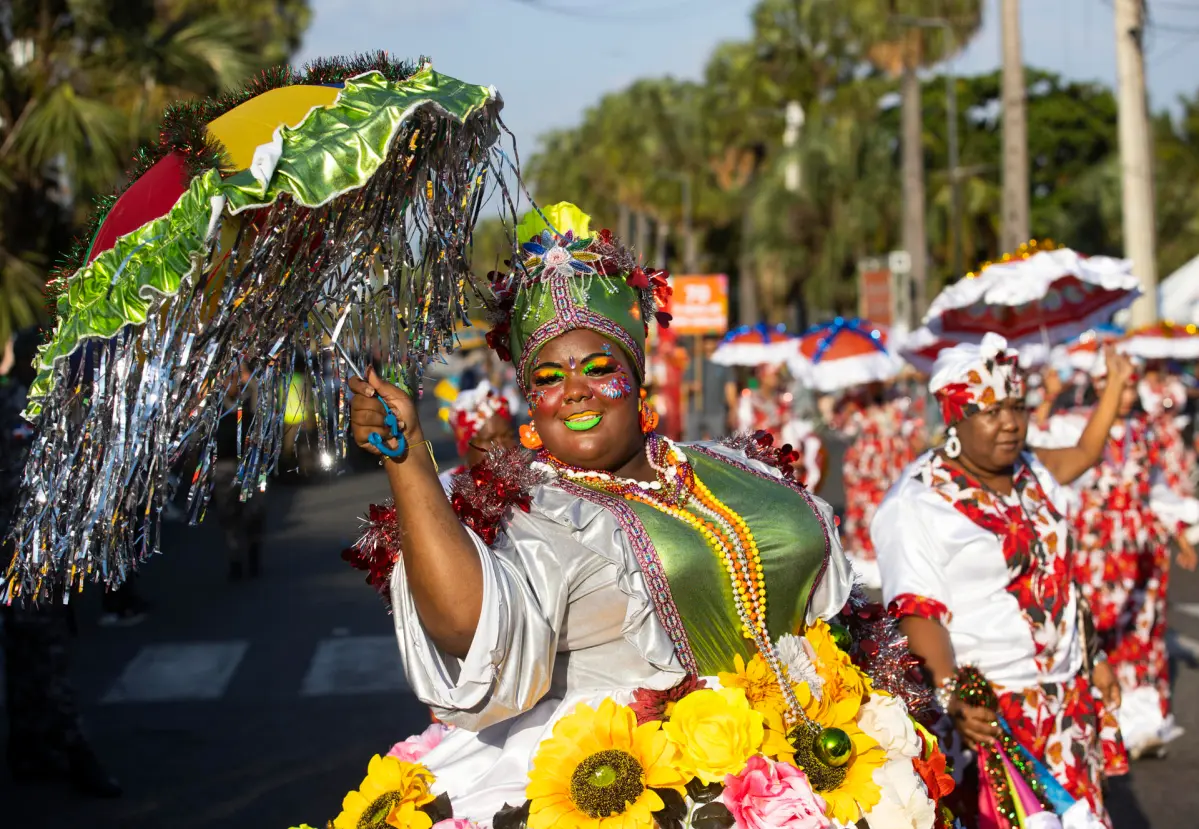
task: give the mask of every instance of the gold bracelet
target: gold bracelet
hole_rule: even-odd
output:
[[[431,441],[427,439],[418,444],[426,447],[435,469],[435,473],[440,474],[439,465],[434,454]],[[408,452],[401,458],[390,458],[386,456],[380,456],[379,465],[381,468],[389,460],[396,463],[402,463],[404,459],[410,456],[412,448],[410,444]]]

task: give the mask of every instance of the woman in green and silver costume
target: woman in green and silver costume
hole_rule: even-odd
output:
[[[395,510],[403,550],[389,549],[391,603],[407,678],[415,694],[454,729],[422,760],[452,801],[455,816],[488,821],[502,806],[524,803],[532,756],[558,720],[584,701],[596,706],[605,697],[627,705],[637,689],[660,691],[764,662],[775,679],[788,673],[776,643],[842,611],[850,597],[853,575],[838,543],[831,509],[770,464],[764,443],[676,445],[655,433],[656,418],[642,402],[646,332],[668,290],[664,273],[645,271],[608,231],[592,232],[586,214],[564,203],[527,216],[517,229],[522,258],[516,271],[497,291],[501,317],[488,339],[504,358],[514,360],[533,420],[521,431],[525,450],[512,450],[460,477],[447,501],[410,398],[373,374],[353,385],[352,433],[361,447],[385,424],[381,399],[396,414],[412,452],[385,463]],[[789,682],[780,681],[790,716],[804,718]]]

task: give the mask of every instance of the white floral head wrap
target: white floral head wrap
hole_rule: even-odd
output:
[[[486,380],[475,387],[459,393],[450,406],[449,422],[457,441],[459,453],[465,455],[471,441],[489,419],[497,415],[507,420],[511,420],[511,415],[507,399],[490,385]]]
[[[1018,365],[1017,351],[1008,348],[1006,339],[996,334],[987,333],[979,344],[960,344],[940,352],[934,365],[929,387],[940,403],[945,424],[951,426],[974,414],[1008,398],[1023,398],[1026,390],[1024,377]]]

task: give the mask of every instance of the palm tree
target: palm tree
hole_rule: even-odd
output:
[[[916,288],[916,314],[921,315],[927,306],[927,241],[921,89],[918,70],[950,58],[976,34],[981,24],[982,0],[890,0],[889,15],[880,14],[878,0],[862,0],[853,5],[854,20],[862,29],[869,44],[866,54],[871,63],[891,76],[901,78],[902,116],[901,147],[904,215],[902,244],[912,257],[913,280]]]
[[[66,249],[97,195],[111,191],[118,182],[126,159],[140,140],[149,137],[165,104],[180,98],[215,94],[238,83],[263,64],[263,55],[281,55],[294,47],[307,20],[307,0],[94,0],[84,3],[67,0],[15,0],[0,24],[0,259],[0,341],[14,329],[34,322],[41,312],[40,286],[57,253]]]

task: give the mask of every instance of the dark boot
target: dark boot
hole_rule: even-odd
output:
[[[102,766],[92,750],[87,744],[80,744],[69,750],[68,758],[71,783],[76,790],[88,796],[100,798],[116,798],[122,796],[122,790],[119,784]]]

